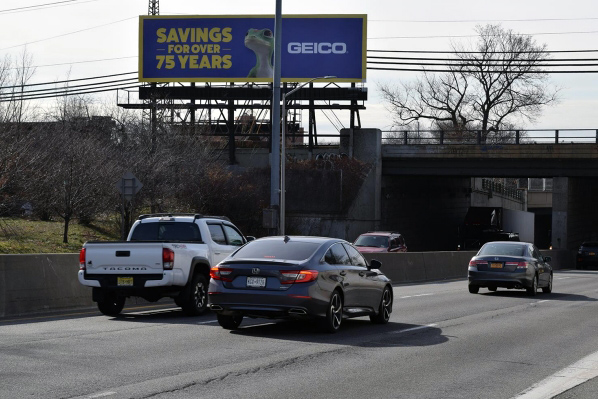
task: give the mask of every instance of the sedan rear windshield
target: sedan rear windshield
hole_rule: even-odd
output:
[[[478,253],[478,256],[494,255],[513,256],[526,256],[527,252],[526,250],[526,246],[518,244],[500,243],[488,243],[483,246]]]
[[[584,247],[598,247],[598,242],[585,242],[581,245]]]
[[[237,251],[232,257],[238,259],[242,258],[247,259],[259,259],[288,260],[299,261],[309,259],[321,245],[316,243],[297,241],[289,241],[285,243],[282,238],[278,241],[269,240],[261,241],[254,241],[249,243]]]
[[[355,241],[354,245],[360,247],[360,246],[369,247],[380,247],[385,248],[389,246],[389,236],[382,236],[370,235],[368,236],[362,235]]]
[[[131,237],[131,241],[171,241],[194,242],[202,242],[200,231],[195,223],[177,222],[151,222],[149,223],[141,223],[136,226]]]

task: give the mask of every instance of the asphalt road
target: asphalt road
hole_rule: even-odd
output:
[[[437,283],[395,286],[394,310],[389,324],[382,326],[371,324],[368,318],[346,320],[338,334],[322,334],[312,324],[245,319],[238,331],[230,332],[219,327],[212,313],[194,318],[185,317],[178,309],[169,306],[128,308],[121,318],[106,317],[93,310],[75,313],[0,320],[0,398],[313,398],[513,398],[531,388],[526,397],[533,398],[534,392],[555,374],[598,351],[598,271],[570,271],[555,273],[554,292],[530,297],[520,290],[501,290],[493,294],[483,288],[478,295],[469,294],[465,280]],[[573,391],[561,393],[559,398],[596,398],[598,385],[586,369],[586,382],[579,380]]]

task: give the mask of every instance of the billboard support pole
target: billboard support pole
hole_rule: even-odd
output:
[[[274,71],[272,92],[271,137],[271,188],[271,192],[270,205],[272,209],[279,208],[280,200],[280,160],[280,130],[280,116],[281,64],[282,44],[282,0],[276,0],[276,8],[274,32],[274,55],[273,66]],[[277,232],[280,231],[278,227]]]

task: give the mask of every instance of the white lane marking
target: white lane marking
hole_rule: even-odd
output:
[[[554,279],[558,280],[562,280],[572,278],[570,277],[557,277]]]
[[[210,321],[198,322],[194,324],[199,325],[208,324],[217,323],[217,320],[212,320]]]
[[[436,324],[427,324],[429,325],[420,326],[406,329],[397,331],[391,332],[393,334],[397,334],[402,333],[419,330],[428,328],[435,327],[438,325]]]
[[[435,294],[432,293],[428,293],[424,294],[421,294],[405,296],[399,298],[399,299],[403,299],[415,297],[430,296]]]
[[[549,300],[543,300],[536,302],[537,303],[543,303],[551,301]]]
[[[116,392],[108,391],[110,392],[97,393],[99,394],[92,395],[87,397],[87,398],[92,399],[105,397],[110,396],[116,394]]]
[[[551,398],[589,380],[598,376],[598,352],[596,352],[561,370],[549,377],[543,380],[522,392],[514,398],[519,399],[540,399]]]

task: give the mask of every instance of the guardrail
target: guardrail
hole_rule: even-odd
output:
[[[545,130],[539,129],[517,130],[495,130],[484,132],[480,130],[462,131],[432,130],[418,130],[382,131],[382,144],[423,145],[435,144],[439,145],[462,144],[482,145],[487,144],[509,144],[520,145],[543,144],[562,144],[575,143],[598,144],[598,129],[567,129]]]

